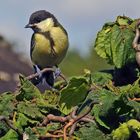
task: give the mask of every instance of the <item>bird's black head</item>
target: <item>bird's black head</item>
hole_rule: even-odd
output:
[[[52,18],[55,25],[57,25],[57,20],[54,15],[44,10],[40,10],[38,11],[37,11],[31,14],[29,21],[29,23],[24,27],[27,28],[34,28],[34,25],[41,22],[42,21],[47,19],[48,18]]]

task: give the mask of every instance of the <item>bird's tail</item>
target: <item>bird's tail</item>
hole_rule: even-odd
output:
[[[44,79],[45,78],[47,83],[51,86],[55,85],[54,84],[54,75],[52,71],[48,71],[44,73],[43,74]]]

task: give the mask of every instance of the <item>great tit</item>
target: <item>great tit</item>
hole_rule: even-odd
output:
[[[58,67],[58,66],[65,56],[68,49],[69,44],[67,31],[64,28],[58,21],[53,14],[44,10],[40,10],[31,14],[30,18],[29,19],[29,23],[24,27],[27,28],[31,28],[34,32],[31,38],[31,42],[30,53],[31,59],[33,63],[36,72],[37,71],[38,67],[40,70],[44,68],[51,68],[55,66]],[[42,77],[44,77],[47,83],[51,86],[53,86],[54,82],[54,76],[53,72],[50,71],[43,74]]]

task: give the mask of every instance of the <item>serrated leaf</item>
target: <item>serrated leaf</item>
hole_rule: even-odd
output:
[[[94,140],[92,139],[97,140],[110,140],[112,139],[108,136],[106,134],[105,136],[103,132],[99,130],[97,126],[93,123],[90,123],[85,126],[80,128],[75,134],[79,139],[80,137],[80,140]]]
[[[38,140],[38,136],[31,130],[33,129],[29,127],[27,128],[26,128],[24,133],[27,135],[28,135],[29,139],[30,140]]]
[[[4,136],[9,130],[9,127],[4,123],[6,122],[1,122],[0,125],[0,137]]]
[[[36,104],[34,104],[27,102],[20,102],[17,107],[17,110],[21,113],[26,114],[24,115],[28,116],[33,119],[41,119],[43,116],[39,110],[39,109]]]
[[[43,98],[46,103],[47,106],[47,103],[50,107],[50,105],[54,105],[54,106],[58,105],[59,100],[60,96],[61,95],[57,92],[50,91],[46,90],[45,93],[44,92],[42,96]]]
[[[134,21],[128,17],[124,16],[118,16],[116,22],[120,25],[129,25]]]
[[[18,140],[19,139],[18,135],[14,130],[10,129],[6,134],[5,136],[4,134],[4,136],[0,138],[0,140]]]
[[[129,120],[129,121],[122,124],[120,124],[120,125],[117,129],[112,132],[113,140],[128,140],[130,137],[132,133],[132,132],[136,132],[137,134],[137,138],[132,138],[135,139],[140,138],[140,122],[134,119],[133,119]]]
[[[135,131],[137,134],[139,139],[140,137],[140,122],[139,121],[135,119],[132,119],[127,122],[128,127],[130,130],[131,131]]]
[[[93,111],[95,119],[99,124],[100,125],[109,130],[113,128],[118,123],[118,119],[119,115],[118,116],[117,112],[118,114],[117,109],[120,108],[120,105],[122,101],[120,97],[121,96],[117,96],[113,93],[107,90],[101,90],[100,92],[99,90],[100,96],[99,98],[102,105],[95,105],[93,109]]]
[[[132,47],[132,42],[134,38],[135,35],[133,30],[131,26],[130,28],[129,21],[130,21],[129,19],[125,19],[118,17],[118,20],[113,25],[105,24],[102,29],[102,30],[98,32],[95,44],[95,49],[97,53],[100,57],[104,58],[111,64],[116,66],[114,67],[120,68],[126,65],[127,64],[135,61],[135,52],[133,48]],[[119,22],[120,25],[119,26],[117,22]],[[130,25],[132,23],[131,21]]]
[[[113,25],[107,24],[105,24],[102,29],[102,30],[98,32],[95,43],[95,46],[94,46],[97,53],[100,57],[107,59],[109,54],[111,53],[110,49],[110,45],[111,31]]]
[[[131,134],[130,129],[129,131],[128,127],[126,123],[122,123],[124,124],[121,124],[119,128],[118,128],[112,132],[113,140],[128,140]]]
[[[16,122],[14,123],[17,128],[22,130],[23,132],[23,129],[22,128],[26,126],[27,127],[30,125],[28,124],[33,125],[34,125],[38,123],[38,121],[34,120],[33,120],[29,118],[23,114],[22,113],[18,113]]]
[[[9,116],[13,111],[15,109],[14,104],[15,97],[14,96],[12,93],[3,93],[0,97],[0,115]]]
[[[110,73],[104,72],[96,72],[92,74],[92,81],[97,84],[100,85],[105,85],[106,84],[113,79],[113,77],[111,73],[111,70]]]
[[[131,108],[133,117],[136,118],[140,119],[140,103],[137,103],[139,102],[129,100],[126,104]]]
[[[86,99],[88,88],[89,88],[88,83],[85,78],[81,77],[73,77],[75,78],[71,78],[68,86],[61,91],[61,95],[59,104],[60,106],[60,110],[65,114],[69,114],[72,110],[72,108],[76,106],[83,101],[84,101],[85,97]]]
[[[16,96],[17,100],[23,101],[24,100],[31,100],[35,98],[43,98],[40,96],[42,96],[38,88],[35,86],[28,80],[23,76],[20,75],[19,79],[20,78],[21,89],[20,87],[20,92],[17,96],[17,98]]]
[[[132,42],[134,38],[134,32],[130,29],[132,28],[123,27],[125,28],[121,27],[120,27],[116,25],[115,24],[112,28],[111,39],[111,47],[110,45],[111,49],[111,55],[110,59],[111,59],[113,64],[118,68],[120,68],[131,62],[135,61],[135,52],[133,48],[132,47]]]

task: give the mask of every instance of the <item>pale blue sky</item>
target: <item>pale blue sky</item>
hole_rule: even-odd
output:
[[[71,48],[75,48],[79,50],[79,51],[83,53],[88,52],[90,44],[95,38],[97,33],[101,28],[104,23],[109,21],[113,21],[117,15],[122,15],[124,14],[132,18],[140,18],[140,0],[84,0],[21,0],[1,0],[0,9],[0,33],[4,35],[7,39],[18,41],[20,49],[28,55],[29,55],[30,41],[31,36],[33,31],[24,28],[28,21],[29,17],[31,13],[37,10],[44,9],[54,14],[60,22],[66,29],[69,35],[70,44]]]

